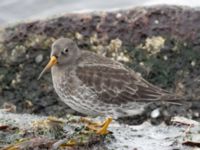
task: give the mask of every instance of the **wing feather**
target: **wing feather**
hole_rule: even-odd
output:
[[[96,92],[100,100],[107,103],[112,103],[119,104],[137,101],[139,102],[160,100],[162,96],[163,96],[170,93],[161,89],[151,84],[138,75],[132,70],[121,66],[116,66],[111,64],[107,65],[93,64],[91,65],[86,65],[78,66],[76,72],[79,79],[85,84]]]

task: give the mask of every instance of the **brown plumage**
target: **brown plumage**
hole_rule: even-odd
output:
[[[61,100],[74,109],[82,113],[89,115],[110,115],[115,118],[134,115],[141,112],[144,108],[149,102],[162,101],[172,101],[178,99],[174,95],[162,89],[151,84],[144,79],[136,73],[131,69],[124,66],[120,63],[107,58],[88,51],[80,50],[77,46],[72,40],[65,38],[60,38],[53,43],[52,47],[51,58],[52,58],[50,62],[41,74],[39,79],[47,69],[51,67],[53,83],[55,89]]]

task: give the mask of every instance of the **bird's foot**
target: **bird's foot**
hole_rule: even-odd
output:
[[[97,132],[95,133],[102,135],[108,134],[109,132],[107,129],[109,125],[112,121],[112,120],[111,116],[110,118],[107,118],[104,123],[103,123],[101,128],[97,130]]]
[[[83,122],[88,124],[87,127],[89,129],[94,131],[98,134],[101,135],[105,135],[109,133],[109,131],[107,129],[112,120],[112,118],[111,117],[107,118],[104,122],[105,123],[93,122],[90,120],[86,118],[82,118],[82,120]]]

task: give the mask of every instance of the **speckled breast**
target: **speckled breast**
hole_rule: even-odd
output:
[[[98,110],[100,106],[98,105],[101,105],[96,102],[97,98],[96,100],[97,97],[94,91],[82,84],[80,80],[76,77],[75,71],[67,71],[59,74],[58,71],[55,77],[55,72],[52,72],[52,74],[53,84],[56,92],[62,101],[72,108],[73,109],[84,114],[88,115],[92,115],[94,116],[99,115],[103,115],[101,110]]]

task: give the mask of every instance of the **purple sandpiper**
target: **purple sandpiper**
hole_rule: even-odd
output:
[[[49,62],[39,76],[39,78],[49,69],[51,68],[52,78],[54,87],[56,92],[62,101],[75,110],[82,113],[87,115],[98,116],[111,116],[112,118],[108,118],[105,122],[102,128],[99,133],[103,134],[107,132],[107,128],[112,119],[113,118],[118,118],[135,115],[140,113],[144,110],[145,106],[151,102],[162,101],[171,101],[176,100],[176,96],[158,87],[153,85],[144,79],[139,75],[131,69],[126,67],[118,62],[89,51],[80,50],[75,42],[70,39],[66,38],[61,38],[52,43],[52,49]]]

